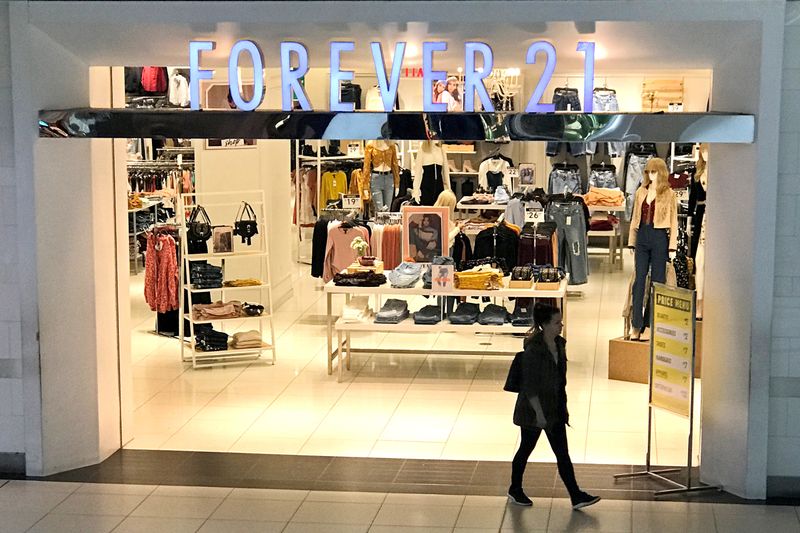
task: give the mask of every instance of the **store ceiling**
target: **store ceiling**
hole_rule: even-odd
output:
[[[554,43],[558,54],[557,71],[582,69],[584,56],[575,49],[579,40],[594,40],[598,46],[597,69],[606,71],[668,69],[710,68],[732,53],[731,42],[723,37],[735,34],[737,43],[759,40],[757,25],[745,22],[514,22],[478,22],[464,19],[464,12],[458,12],[462,3],[447,2],[451,16],[429,22],[356,22],[331,8],[334,3],[321,4],[317,23],[300,22],[277,24],[257,15],[252,22],[206,22],[202,20],[225,20],[224,15],[215,15],[218,5],[202,16],[196,13],[184,17],[185,22],[166,22],[173,15],[167,8],[161,17],[149,12],[131,19],[121,12],[115,18],[100,9],[97,13],[85,12],[83,20],[76,15],[74,3],[72,12],[61,2],[54,11],[53,4],[33,2],[31,6],[31,22],[64,47],[91,65],[186,65],[188,61],[188,42],[196,38],[217,41],[217,51],[203,54],[203,66],[226,67],[229,48],[238,39],[253,39],[264,51],[267,68],[279,66],[278,47],[281,40],[296,40],[308,46],[311,67],[328,67],[328,43],[333,40],[354,40],[357,51],[343,55],[343,68],[361,71],[373,69],[368,42],[375,40],[382,41],[387,57],[395,41],[404,40],[409,43],[404,66],[421,66],[421,43],[426,40],[443,40],[449,43],[449,51],[436,54],[435,67],[453,71],[463,64],[463,41],[474,40],[486,42],[494,49],[496,67],[523,66],[527,45],[543,38]],[[76,30],[79,19],[91,26],[91,33]],[[394,2],[402,8],[411,3]],[[365,14],[357,20],[369,20]]]

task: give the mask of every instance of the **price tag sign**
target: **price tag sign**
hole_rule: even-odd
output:
[[[432,294],[450,294],[455,291],[454,284],[454,275],[455,269],[454,265],[439,265],[431,264],[429,268],[431,269],[431,290]]]
[[[342,195],[342,209],[361,209],[361,199],[359,195]]]
[[[537,224],[545,221],[544,210],[540,208],[526,208],[525,213],[525,222]]]

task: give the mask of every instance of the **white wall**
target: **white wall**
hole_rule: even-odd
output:
[[[11,61],[8,2],[0,2],[0,291],[3,295],[4,305],[0,306],[0,429],[0,454],[11,453],[21,453],[25,451],[22,366],[21,315],[21,299],[19,278],[20,266],[19,255],[17,250],[19,229],[15,172],[14,131],[12,112]]]
[[[800,55],[800,6],[787,4],[787,19],[792,23],[785,28],[778,170],[775,263],[775,289],[772,308],[774,313],[771,344],[769,430],[768,491],[772,495],[798,494],[800,485],[800,387],[800,298],[800,158]]]

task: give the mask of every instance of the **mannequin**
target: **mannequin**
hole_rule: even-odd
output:
[[[695,262],[695,285],[697,293],[697,315],[699,319],[703,316],[704,280],[704,272],[705,226],[705,202],[708,180],[708,171],[707,167],[708,155],[708,144],[701,144],[695,177],[697,184],[693,185],[698,192],[695,202],[694,214],[692,220],[692,238]]]
[[[444,147],[440,141],[423,141],[420,145],[414,165],[413,196],[421,205],[432,206],[436,201],[440,193],[444,190],[451,191],[451,187],[446,155]]]
[[[387,210],[391,204],[395,192],[399,185],[399,167],[397,153],[397,148],[394,142],[381,140],[367,142],[365,153],[364,164],[362,172],[362,180],[369,176],[369,187],[375,211]]]
[[[667,165],[662,158],[652,158],[646,164],[642,184],[635,193],[628,245],[635,255],[635,279],[632,290],[631,340],[640,340],[642,331],[649,325],[648,313],[644,306],[645,291],[649,289],[646,285],[646,279],[649,272],[652,282],[664,283],[666,279],[666,268],[670,253],[674,253],[677,247],[677,198],[669,186]]]

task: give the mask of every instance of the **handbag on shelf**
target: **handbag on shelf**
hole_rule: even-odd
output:
[[[243,244],[251,245],[251,241],[252,237],[258,234],[258,225],[255,212],[248,202],[243,202],[243,206],[237,215],[234,225],[233,234],[241,237]]]
[[[187,235],[190,241],[206,241],[212,236],[212,228],[210,219],[207,213],[203,207],[197,204],[191,211],[187,224]]]

